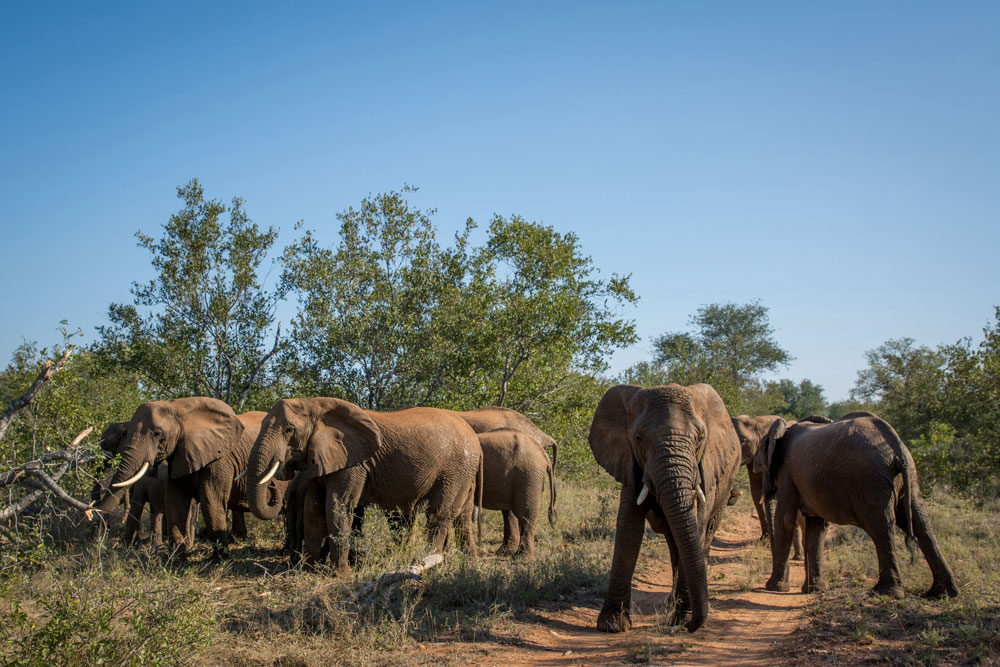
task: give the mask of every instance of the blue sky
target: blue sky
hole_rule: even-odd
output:
[[[485,225],[493,213],[518,214],[575,234],[603,272],[630,273],[641,303],[631,312],[643,341],[611,359],[616,372],[649,355],[650,339],[665,331],[685,329],[689,315],[704,303],[761,299],[769,309],[778,340],[797,358],[780,376],[818,381],[832,400],[846,396],[867,351],[890,338],[910,336],[929,346],[979,334],[1000,301],[1000,3],[972,2],[703,3],[161,3],[4,3],[0,8],[0,224],[1,364],[24,338],[49,344],[62,318],[92,339],[111,302],[128,302],[130,281],[151,278],[147,254],[135,245],[135,230],[154,234],[179,205],[174,188],[197,176],[213,198],[244,197],[253,220],[282,228],[281,244],[292,240],[297,219],[334,240],[336,213],[370,193],[416,184],[415,205],[437,208],[435,222],[446,237],[470,215]]]

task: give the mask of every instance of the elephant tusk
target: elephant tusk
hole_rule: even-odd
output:
[[[644,484],[637,498],[636,503],[637,505],[641,505],[644,501],[649,493],[649,489],[648,484]]]
[[[131,486],[144,476],[149,467],[149,463],[145,462],[138,472],[132,477],[122,482],[112,484],[111,486],[115,488],[123,488]]]
[[[697,495],[700,501],[700,502],[705,503],[706,501],[706,497],[703,490],[700,485],[696,487],[696,489]]]
[[[265,485],[276,473],[280,465],[280,461],[275,460],[271,467],[261,480],[257,481],[257,486]]]
[[[234,478],[234,482],[237,482],[243,479],[247,475],[248,469],[244,469],[241,473]]]

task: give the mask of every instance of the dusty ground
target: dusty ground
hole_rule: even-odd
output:
[[[749,576],[744,560],[757,542],[760,526],[745,512],[714,540],[709,571],[711,610],[707,624],[694,635],[665,626],[663,609],[672,585],[669,563],[659,560],[639,566],[633,581],[633,629],[628,633],[613,635],[596,631],[596,620],[602,600],[590,596],[560,601],[536,611],[533,617],[513,623],[509,646],[495,640],[461,645],[420,645],[420,650],[462,662],[472,660],[481,665],[559,665],[644,663],[682,665],[769,665],[792,648],[795,631],[804,623],[802,611],[809,598],[797,592],[804,575],[801,563],[792,563],[791,593],[773,593],[762,588],[766,576]]]

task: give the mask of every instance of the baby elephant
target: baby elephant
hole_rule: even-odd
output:
[[[548,518],[551,526],[555,528],[555,514],[554,505],[556,498],[552,466],[546,452],[535,439],[523,432],[506,429],[477,434],[483,453],[484,483],[482,504],[484,509],[502,510],[504,515],[504,541],[500,551],[532,560],[534,556],[534,530],[546,477],[549,481],[550,495]]]
[[[957,596],[958,591],[953,574],[935,540],[918,485],[915,466],[909,451],[889,423],[869,413],[852,413],[830,424],[803,420],[789,427],[781,418],[775,421],[757,455],[764,471],[763,490],[766,499],[776,496],[772,548],[773,570],[766,589],[788,591],[788,555],[797,511],[806,517],[805,546],[806,579],[802,589],[806,594],[822,587],[822,543],[828,522],[860,526],[872,538],[877,552],[880,575],[872,593],[902,598],[904,591],[893,549],[893,529],[896,524],[911,538],[915,537],[931,569],[933,582],[925,597]]]

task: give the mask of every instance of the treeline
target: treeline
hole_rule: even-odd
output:
[[[594,406],[610,384],[711,383],[733,414],[777,414],[791,420],[818,413],[833,417],[864,408],[887,418],[910,445],[926,485],[940,483],[984,495],[996,495],[1000,465],[1000,312],[981,342],[968,339],[932,350],[909,339],[893,340],[870,352],[849,400],[828,404],[821,386],[809,380],[768,380],[793,358],[775,339],[766,308],[761,302],[708,304],[692,315],[688,332],[667,332],[652,341],[652,357],[609,379],[606,360],[612,351],[638,341],[628,308],[637,302],[627,276],[602,276],[575,236],[517,216],[493,216],[482,240],[472,219],[452,239],[441,240],[428,212],[408,202],[412,187],[371,196],[337,215],[338,239],[328,246],[315,231],[296,227],[299,238],[277,249],[278,230],[253,223],[239,197],[227,203],[206,197],[202,184],[194,180],[176,190],[182,205],[157,236],[137,233],[139,245],[149,253],[154,278],[132,284],[132,302],[112,304],[94,342],[79,349],[42,395],[20,415],[2,445],[5,463],[19,461],[48,442],[64,442],[84,427],[127,418],[142,400],[206,394],[226,401],[239,411],[269,408],[278,397],[332,395],[381,411],[418,404],[463,409],[502,404],[526,413],[561,442],[560,474],[582,476],[597,472],[586,441]],[[64,330],[65,342],[52,350],[25,343],[0,375],[0,401],[3,405],[22,392],[45,359],[73,346],[76,335]],[[283,303],[297,306],[291,320],[279,324],[277,313]]]

